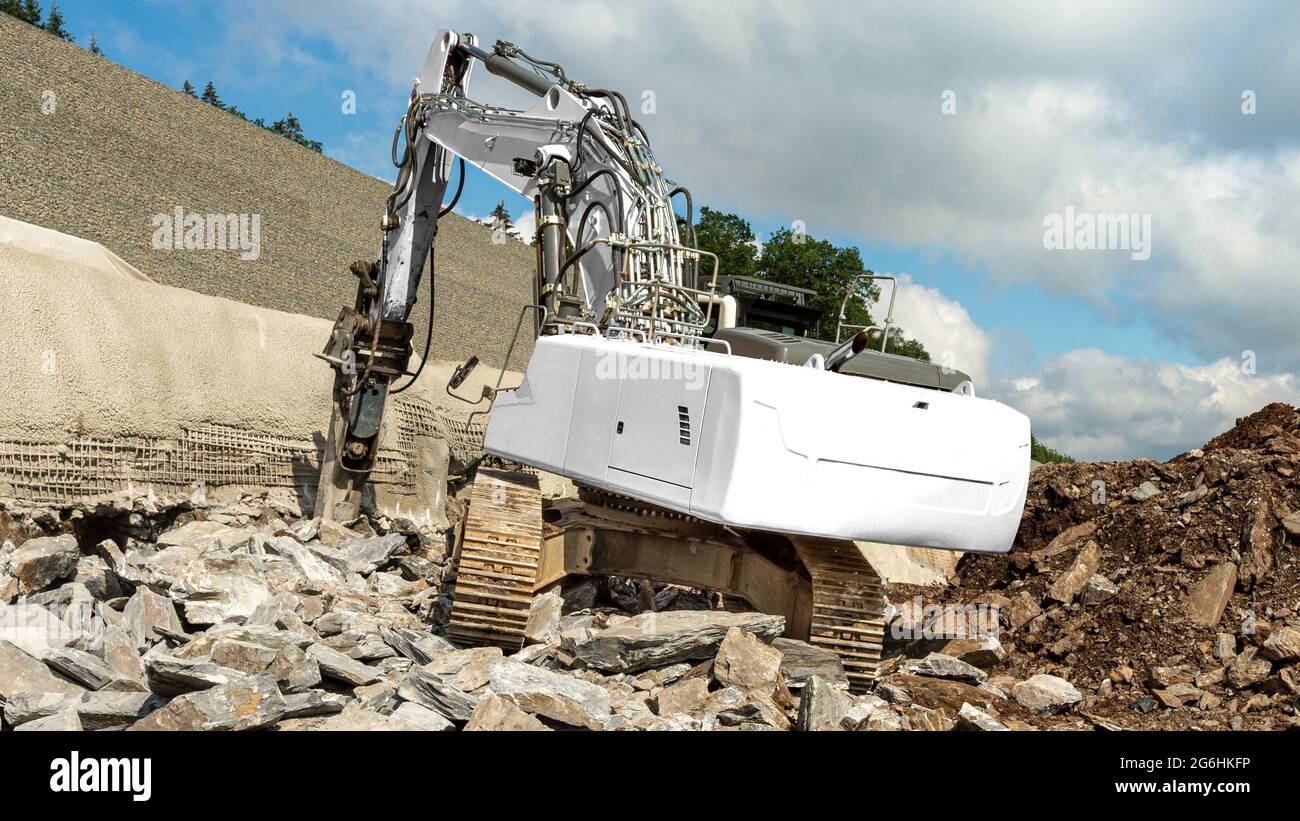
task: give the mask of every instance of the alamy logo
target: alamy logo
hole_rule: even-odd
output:
[[[1130,250],[1132,260],[1145,261],[1151,257],[1151,214],[1137,214],[1077,213],[1073,206],[1066,206],[1064,214],[1050,213],[1043,218],[1043,247],[1048,250]]]
[[[186,213],[182,207],[177,206],[172,214],[164,213],[155,214],[151,221],[155,229],[151,245],[156,250],[241,250],[240,258],[246,260],[257,260],[260,256],[260,238],[261,214],[208,214]]]
[[[974,639],[995,638],[999,636],[999,608],[986,604],[924,604],[922,597],[917,595],[906,607],[912,616],[908,619],[897,619],[891,625],[891,635],[896,640]]]
[[[132,800],[138,802],[148,801],[151,797],[151,759],[125,758],[81,758],[79,752],[74,750],[67,758],[55,758],[51,763],[50,789],[54,792],[120,792],[132,794]]]
[[[613,352],[602,351],[596,360],[595,375],[598,380],[653,381],[667,381],[680,383],[685,390],[696,391],[706,389],[709,370],[707,366],[678,357],[666,358],[647,355],[638,350],[631,352],[621,350]]]

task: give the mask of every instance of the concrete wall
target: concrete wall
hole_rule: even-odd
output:
[[[160,283],[278,310],[329,319],[354,298],[355,280],[347,271],[352,260],[376,258],[382,204],[392,185],[351,169],[5,15],[0,15],[0,214],[101,243]],[[487,363],[499,364],[522,304],[531,301],[533,248],[514,241],[494,246],[488,229],[452,214],[442,220],[436,257],[438,294],[434,357],[459,361],[474,353]],[[246,261],[232,251],[154,250],[152,217],[179,207],[190,213],[261,214],[261,257]],[[422,345],[428,308],[424,297],[414,311],[417,345]],[[513,365],[521,367],[531,349],[526,338]],[[54,102],[53,114],[42,111],[48,98]]]
[[[330,407],[331,369],[313,356],[330,329],[330,321],[262,308],[155,283],[95,243],[0,217],[0,293],[4,294],[6,321],[0,324],[0,348],[6,351],[4,389],[0,391],[0,496],[31,502],[70,502],[147,486],[169,495],[204,489],[287,488],[298,493],[307,507],[313,499]],[[375,497],[381,508],[423,509],[439,519],[448,452],[461,463],[478,455],[482,424],[467,425],[470,407],[449,398],[443,390],[454,363],[432,361],[419,382],[391,402],[373,481]],[[483,366],[461,389],[473,397],[496,379],[495,369]],[[517,385],[519,374],[507,374],[505,385]]]

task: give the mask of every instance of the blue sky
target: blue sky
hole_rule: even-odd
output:
[[[899,318],[931,348],[953,348],[963,369],[974,359],[986,384],[982,392],[1029,412],[1041,439],[1088,457],[1167,456],[1197,444],[1270,398],[1295,400],[1300,343],[1272,313],[1297,310],[1295,225],[1274,204],[1294,210],[1300,141],[1294,131],[1298,94],[1278,80],[1300,68],[1297,50],[1276,39],[1288,7],[1248,3],[1224,21],[1204,4],[1020,6],[1015,4],[937,5],[808,3],[696,7],[681,0],[627,13],[593,2],[438,2],[102,2],[67,0],[58,4],[80,45],[94,33],[109,58],[170,87],[214,81],[223,100],[270,122],[292,111],[331,158],[390,181],[389,142],[425,48],[441,25],[472,28],[489,43],[499,35],[564,64],[592,84],[658,91],[659,110],[643,118],[669,175],[692,186],[697,204],[740,213],[763,236],[800,218],[812,234],[859,247],[866,264],[879,272],[909,274]],[[1053,254],[1040,247],[1043,215],[1075,204],[1151,214],[1160,252],[1143,265],[1111,252]],[[471,172],[458,212],[481,217],[501,199],[519,220],[532,206],[475,171]],[[1259,351],[1261,379],[1243,380],[1231,367],[1245,350]],[[1243,118],[1239,94],[1249,87],[1260,95],[1260,118]],[[1131,383],[1132,396],[1096,397],[1098,385]],[[940,99],[952,88],[959,117],[940,117]],[[1224,49],[1221,44],[1249,32],[1254,49]],[[342,113],[341,94],[356,92],[356,115]]]
[[[387,134],[404,109],[409,88],[355,72],[330,40],[306,35],[282,46],[292,52],[283,71],[270,78],[241,71],[247,56],[238,39],[212,37],[230,25],[228,8],[219,4],[178,2],[122,2],[109,4],[92,0],[65,0],[60,6],[79,42],[85,46],[92,31],[112,60],[174,88],[188,78],[199,89],[211,79],[225,102],[237,105],[251,117],[264,117],[269,123],[291,111],[302,121],[308,137],[323,141],[327,155],[367,173],[392,181],[394,171],[375,147],[388,149]],[[1004,288],[993,285],[985,273],[947,258],[933,259],[933,251],[894,246],[840,230],[825,233],[833,242],[858,246],[868,266],[881,272],[906,271],[962,303],[981,326],[1034,339],[1033,355],[1043,357],[1090,345],[1117,352],[1148,355],[1188,363],[1195,360],[1188,350],[1160,337],[1135,315],[1110,323],[1032,285]],[[471,168],[458,212],[482,217],[502,200],[516,218],[531,210],[531,204]],[[756,220],[743,203],[723,199],[699,203],[749,216],[760,238],[794,219],[788,214]],[[342,114],[341,89],[357,91],[356,115]],[[409,59],[413,74],[423,54],[411,53]]]

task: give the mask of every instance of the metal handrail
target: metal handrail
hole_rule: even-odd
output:
[[[839,313],[836,334],[836,345],[841,342],[842,331],[846,328],[857,330],[884,330],[880,350],[881,354],[885,352],[890,331],[893,324],[892,318],[897,290],[897,277],[890,275],[884,275],[868,274],[854,279],[846,290]],[[858,284],[863,281],[888,280],[893,283],[884,326],[869,326],[851,325],[844,323],[847,304]]]
[[[709,338],[698,335],[666,332],[659,332],[658,336],[664,336],[685,339],[694,339],[700,341],[706,346],[703,350],[707,350],[707,345],[716,344],[720,344],[726,346],[726,352],[729,356],[732,352],[729,341],[722,339]]]
[[[615,331],[631,335],[640,334],[642,343],[649,341],[646,332],[642,329],[620,326],[608,326],[603,334],[608,340],[610,331]]]

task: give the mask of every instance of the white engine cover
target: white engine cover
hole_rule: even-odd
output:
[[[1020,523],[1030,468],[1030,426],[1025,415],[994,401],[797,366],[673,346],[570,334],[539,337],[520,388],[500,394],[491,415],[484,445],[488,452],[713,522],[741,528],[977,552],[1008,552]]]

